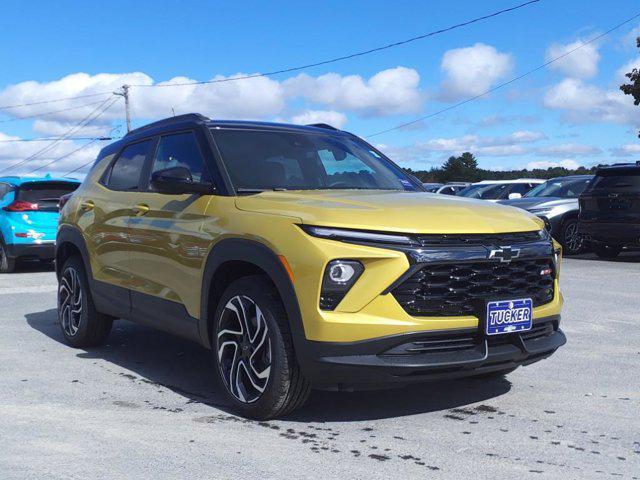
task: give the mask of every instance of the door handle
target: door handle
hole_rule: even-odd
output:
[[[147,214],[150,210],[150,206],[143,204],[138,204],[132,208],[133,212],[135,216],[143,216]]]
[[[80,204],[80,208],[81,210],[86,212],[91,211],[93,210],[95,206],[94,202],[90,201],[85,201]]]

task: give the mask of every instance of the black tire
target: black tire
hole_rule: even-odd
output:
[[[216,376],[232,408],[245,417],[257,419],[270,419],[285,415],[301,406],[306,400],[310,391],[309,382],[303,377],[296,359],[287,316],[275,287],[267,277],[258,275],[237,279],[225,290],[216,309],[212,331],[212,342]]]
[[[104,343],[112,328],[113,318],[97,311],[93,302],[85,267],[81,258],[77,256],[71,256],[64,264],[61,270],[58,289],[58,316],[61,330],[66,342],[73,347],[80,348],[97,346]]]
[[[567,256],[581,254],[584,250],[584,240],[580,235],[578,229],[578,219],[572,218],[564,221],[561,228],[561,242],[563,249],[563,254]]]
[[[0,273],[11,273],[15,270],[16,260],[15,258],[9,257],[7,255],[4,243],[0,239]]]
[[[622,249],[617,246],[612,246],[604,244],[598,243],[593,246],[593,250],[596,255],[600,258],[607,259],[612,259],[618,256]]]

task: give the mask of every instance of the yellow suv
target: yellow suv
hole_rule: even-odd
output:
[[[560,250],[537,217],[520,210],[477,200],[425,193],[420,183],[360,138],[323,124],[304,126],[251,122],[212,121],[195,113],[159,121],[133,131],[102,150],[83,183],[62,208],[57,238],[58,311],[63,335],[71,346],[86,347],[104,342],[116,317],[156,327],[199,343],[214,352],[216,374],[231,405],[242,414],[256,418],[272,418],[290,412],[304,402],[311,388],[346,390],[387,387],[444,378],[501,374],[549,356],[566,341],[559,327],[562,299],[558,286]]]

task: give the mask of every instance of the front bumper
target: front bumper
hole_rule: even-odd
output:
[[[53,260],[55,257],[55,242],[44,242],[40,243],[30,243],[8,244],[5,245],[5,250],[8,256],[12,258],[30,258],[44,260]]]
[[[305,362],[304,374],[316,388],[352,390],[379,388],[421,382],[464,377],[511,369],[536,362],[551,355],[567,341],[560,327],[560,315],[534,319],[534,328],[529,332],[486,338],[477,328],[416,333],[392,336],[371,340],[347,343],[309,342]]]

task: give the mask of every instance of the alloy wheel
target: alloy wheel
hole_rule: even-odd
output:
[[[236,295],[229,300],[223,310],[218,324],[217,343],[217,350],[218,364],[222,378],[228,391],[239,401],[245,403],[252,403],[259,399],[267,386],[270,377],[272,355],[268,324],[259,306],[250,298],[244,295]]]
[[[570,254],[574,254],[579,252],[582,248],[584,240],[583,239],[579,232],[578,226],[577,222],[570,222],[566,227],[564,231],[564,244],[566,253]]]
[[[61,278],[60,282],[58,298],[59,306],[59,316],[64,333],[71,337],[75,336],[78,331],[81,322],[83,298],[82,290],[78,271],[74,267],[69,267],[64,272]]]

